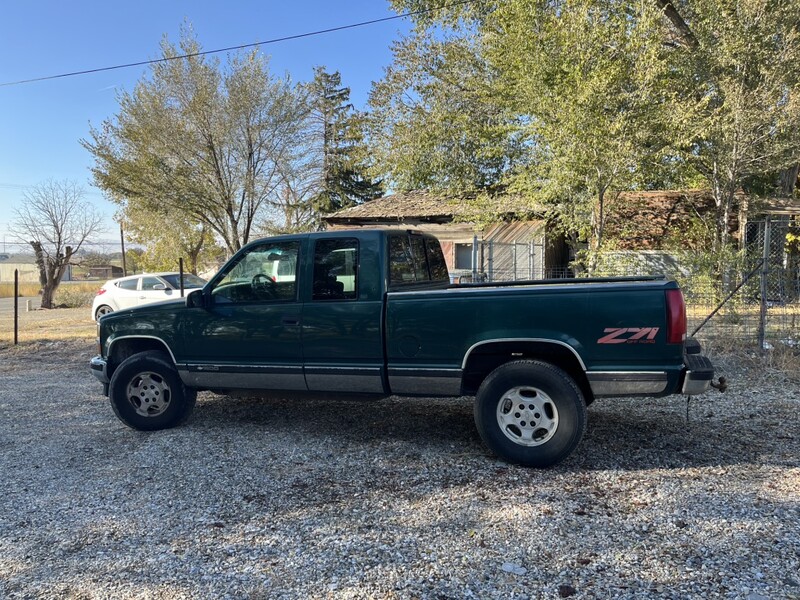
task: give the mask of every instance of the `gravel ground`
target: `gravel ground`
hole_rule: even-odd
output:
[[[747,369],[732,360],[720,361],[732,390],[692,400],[687,423],[685,399],[600,400],[590,408],[588,432],[575,455],[549,471],[511,467],[488,455],[476,434],[469,400],[394,399],[334,401],[232,398],[201,393],[193,418],[181,428],[148,434],[132,431],[117,421],[86,365],[93,348],[88,343],[55,342],[0,352],[0,598],[559,598],[800,598],[800,383],[774,371]]]

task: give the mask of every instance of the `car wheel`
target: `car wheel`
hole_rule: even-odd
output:
[[[586,428],[587,411],[583,395],[573,379],[562,370],[548,363],[537,361],[516,361],[499,366],[482,383],[476,396],[474,408],[475,423],[483,441],[495,454],[510,462],[533,467],[546,467],[556,464],[571,454],[580,441]]]
[[[112,306],[104,305],[100,305],[95,312],[95,320],[99,320],[99,318],[106,314],[113,312]]]
[[[109,399],[116,416],[127,425],[137,430],[156,430],[174,427],[188,418],[194,407],[196,400],[196,390],[185,387],[168,356],[161,351],[148,351],[133,355],[126,359],[115,369],[109,384]]]

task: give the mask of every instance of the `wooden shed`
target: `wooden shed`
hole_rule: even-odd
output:
[[[433,234],[440,240],[451,275],[460,276],[471,275],[490,280],[535,279],[562,275],[567,272],[569,253],[565,240],[551,229],[542,211],[538,211],[520,197],[500,196],[490,199],[465,196],[456,198],[443,196],[424,191],[415,191],[390,195],[322,217],[329,229],[370,228],[401,228]]]

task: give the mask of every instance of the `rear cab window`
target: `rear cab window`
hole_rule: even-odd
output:
[[[389,250],[388,254],[389,266],[389,291],[405,290],[412,286],[441,287],[450,283],[449,275],[440,246],[437,240],[430,237],[412,233],[390,235],[388,242]]]

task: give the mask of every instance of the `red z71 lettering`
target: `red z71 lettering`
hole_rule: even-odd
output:
[[[641,328],[636,327],[632,328],[604,328],[605,335],[597,340],[597,344],[612,344],[635,343],[652,343],[659,331],[659,327],[647,327]]]

